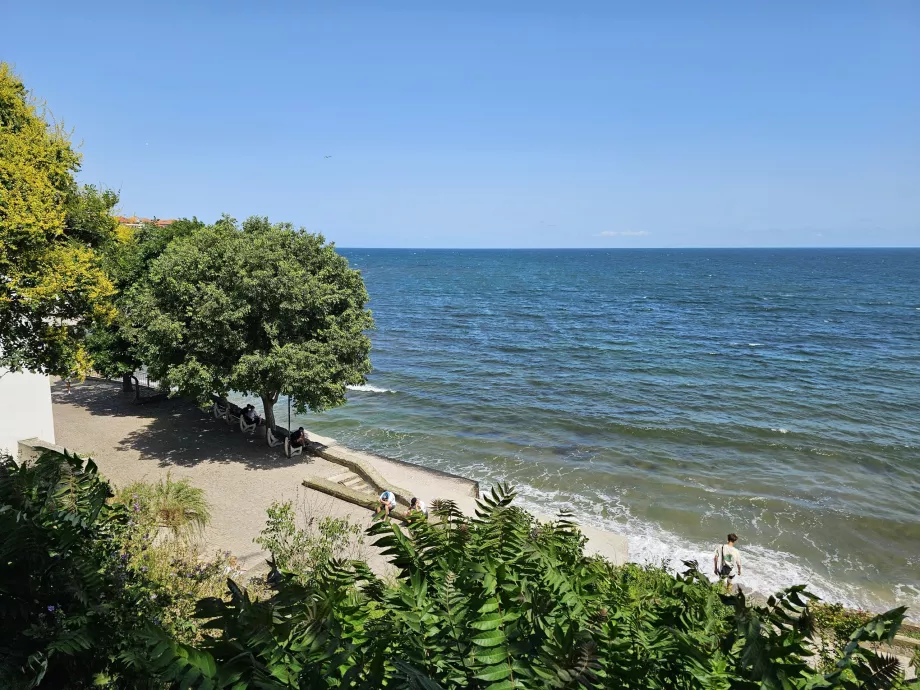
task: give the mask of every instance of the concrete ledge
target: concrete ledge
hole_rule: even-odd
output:
[[[396,494],[397,502],[408,507],[412,494],[400,487],[395,486],[385,480],[375,468],[351,450],[339,445],[326,445],[316,441],[311,441],[306,445],[311,452],[329,461],[346,467],[357,474],[374,487],[379,493],[385,490],[389,490]]]
[[[379,504],[376,496],[372,496],[324,479],[310,478],[301,482],[305,487],[325,493],[339,499],[376,512]],[[391,516],[405,522],[408,518],[407,512],[404,508],[398,507],[390,512]]]
[[[898,645],[920,649],[920,639],[910,637],[903,635],[895,635],[893,643]]]
[[[65,448],[61,446],[47,442],[38,438],[31,438],[18,441],[18,454],[20,463],[36,460],[44,451],[54,451],[63,454],[67,452]]]
[[[481,497],[480,492],[480,485],[478,481],[461,475],[425,466],[420,465],[396,458],[375,453],[364,451],[367,454],[385,461],[401,465],[415,469],[420,469],[426,472],[450,479],[466,482],[470,487],[468,494],[474,498],[478,499]]]

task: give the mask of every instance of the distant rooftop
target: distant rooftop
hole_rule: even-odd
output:
[[[175,222],[175,219],[154,219],[134,216],[126,217],[119,216],[115,218],[120,224],[132,227],[140,227],[146,224],[152,224],[162,228]]]

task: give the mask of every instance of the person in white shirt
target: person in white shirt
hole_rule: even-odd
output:
[[[427,518],[428,512],[427,507],[425,503],[419,498],[413,497],[410,501],[409,512],[410,514],[414,512],[423,515]]]
[[[730,583],[735,575],[733,571],[737,568],[737,575],[741,576],[741,555],[735,546],[738,540],[738,536],[734,533],[727,534],[727,542],[716,549],[714,556],[714,569],[716,576],[725,581]]]
[[[386,515],[389,516],[391,510],[396,509],[396,498],[394,493],[386,489],[380,496],[379,499],[380,509],[384,510]]]

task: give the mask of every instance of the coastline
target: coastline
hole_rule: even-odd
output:
[[[302,499],[312,517],[346,517],[359,525],[370,526],[372,512],[301,485],[306,477],[327,479],[341,473],[343,466],[315,455],[288,459],[280,448],[268,448],[263,437],[245,435],[184,399],[176,398],[145,405],[133,403],[133,394],[122,393],[120,382],[93,378],[72,385],[69,394],[60,380],[51,384],[57,444],[80,455],[92,457],[102,472],[116,487],[138,480],[153,481],[170,474],[177,479],[186,478],[204,490],[212,506],[213,521],[202,537],[208,551],[231,551],[250,574],[262,572],[267,554],[251,541],[265,525],[266,510],[274,501]],[[333,439],[310,433],[310,440],[339,451],[351,453],[372,464],[383,477],[429,501],[439,497],[453,499],[464,513],[473,515],[476,499],[470,489],[477,484],[470,479],[343,447]],[[578,523],[588,539],[587,550],[622,565],[628,558],[626,537]],[[385,575],[389,563],[369,544],[364,555],[373,569]],[[552,516],[534,515],[543,522]]]
[[[213,506],[214,521],[203,536],[208,551],[232,551],[248,574],[261,573],[268,554],[251,542],[265,524],[265,511],[274,501],[303,499],[316,516],[346,517],[359,525],[369,526],[372,514],[366,509],[301,486],[306,477],[327,478],[342,472],[342,466],[315,455],[288,460],[280,448],[268,448],[263,438],[244,435],[182,398],[166,399],[152,405],[135,405],[130,394],[121,393],[120,382],[89,378],[85,383],[73,384],[70,394],[59,380],[52,385],[57,445],[94,459],[104,475],[118,487],[137,480],[155,480],[170,474],[176,478],[186,478],[205,490]],[[475,509],[475,480],[344,446],[331,438],[308,432],[311,442],[321,444],[328,450],[355,455],[372,464],[385,479],[418,495],[429,502],[435,498],[451,498],[469,516]],[[602,555],[618,565],[630,561],[628,537],[593,526],[576,514],[576,520],[587,539],[586,552]],[[388,562],[369,544],[361,555],[379,574],[387,574]],[[765,598],[767,594],[745,587],[745,591],[754,599]],[[528,508],[538,520],[547,521],[553,517]],[[917,620],[913,610],[908,618]]]

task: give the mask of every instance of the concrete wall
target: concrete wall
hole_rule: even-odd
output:
[[[5,369],[0,369],[0,452],[5,452],[15,457],[18,451],[18,441],[35,437],[51,444],[55,442],[50,382],[49,376],[24,372],[20,373],[12,373]]]

